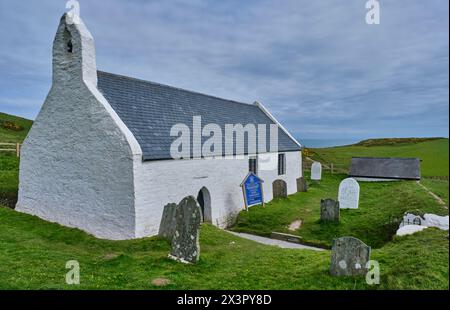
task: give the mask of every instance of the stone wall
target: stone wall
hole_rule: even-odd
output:
[[[248,172],[248,157],[244,155],[243,159],[212,159],[172,160],[141,162],[137,158],[134,162],[134,169],[136,189],[136,237],[157,235],[164,205],[171,202],[178,202],[184,197],[191,195],[196,197],[201,187],[206,187],[210,193],[212,210],[212,223],[219,227],[224,228],[232,224],[236,216],[244,207],[243,193],[240,185]],[[272,200],[272,182],[277,179],[283,179],[287,184],[287,194],[294,194],[297,190],[296,179],[301,176],[301,159],[300,152],[286,152],[286,175],[278,176],[277,166],[273,171],[259,170],[258,174],[263,180],[264,198],[266,202]],[[276,152],[270,155],[276,161],[278,157]]]

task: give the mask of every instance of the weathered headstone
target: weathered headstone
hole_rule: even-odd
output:
[[[160,224],[158,236],[159,236],[168,240],[171,241],[173,237],[176,227],[176,216],[175,218],[177,205],[176,203],[170,203],[164,206],[164,207],[162,216]]]
[[[345,209],[357,209],[359,204],[360,187],[358,183],[355,179],[351,178],[346,178],[340,183],[339,188],[338,195],[338,199],[340,206],[340,208]]]
[[[172,244],[171,251],[169,255],[170,258],[186,263],[195,263],[198,261],[200,253],[199,236],[199,232],[202,216],[200,207],[193,196],[186,197],[177,205],[175,218],[176,224],[176,228],[172,240]]]
[[[305,178],[301,177],[299,178],[297,178],[297,192],[307,192],[308,186],[306,182]]]
[[[333,240],[330,271],[332,276],[344,276],[365,275],[368,270],[367,264],[370,259],[371,248],[359,239],[352,237],[342,237]]]
[[[322,166],[320,162],[314,162],[311,166],[311,180],[315,180],[316,181],[321,180],[322,170]]]
[[[321,202],[321,222],[339,222],[340,213],[339,202],[332,199],[322,199]]]
[[[273,181],[273,198],[283,198],[287,197],[287,185],[285,181],[280,179]]]

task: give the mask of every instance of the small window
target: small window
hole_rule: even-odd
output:
[[[278,175],[284,175],[286,173],[286,169],[285,154],[278,154]]]
[[[250,156],[249,159],[249,171],[255,174],[256,176],[257,172],[257,157],[255,156]]]
[[[67,44],[67,52],[69,53],[73,53],[73,45],[71,40],[69,40]]]

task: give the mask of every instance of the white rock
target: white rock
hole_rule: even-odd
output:
[[[424,214],[424,221],[423,225],[430,227],[436,227],[442,230],[448,230],[449,228],[449,216],[440,216],[433,214]]]
[[[397,230],[396,235],[401,236],[413,234],[417,232],[421,231],[429,227],[425,226],[417,225],[406,225],[401,227]]]

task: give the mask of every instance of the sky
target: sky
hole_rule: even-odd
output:
[[[127,0],[79,0],[81,17],[95,39],[98,70],[130,76],[248,103],[261,101],[295,137],[309,139],[354,139],[358,138],[448,136],[449,127],[449,9],[447,0],[380,0],[380,24],[366,24],[366,0],[244,0],[171,0],[161,1]],[[37,114],[51,86],[51,56],[52,42],[61,16],[66,10],[64,0],[0,0],[0,111],[33,119]]]

